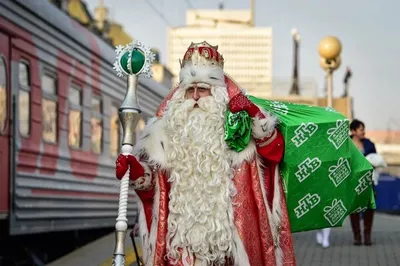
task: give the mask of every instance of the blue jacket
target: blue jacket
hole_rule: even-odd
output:
[[[373,142],[366,138],[365,137],[362,141],[364,149],[363,152],[364,156],[366,156],[372,153],[377,153],[376,150],[375,146]]]
[[[372,153],[377,153],[376,150],[374,143],[370,140],[366,138],[365,138],[363,139],[362,140],[363,146],[363,150],[362,152],[364,156],[366,156]],[[350,137],[352,138],[353,136],[351,135]]]

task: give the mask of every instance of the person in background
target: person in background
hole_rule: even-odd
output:
[[[359,120],[356,119],[351,122],[350,127],[351,133],[351,137],[356,147],[366,156],[370,154],[377,153],[374,143],[370,140],[365,137],[365,124]],[[371,232],[373,223],[374,209],[368,209],[363,213],[364,227],[364,245],[371,245]],[[350,215],[351,224],[353,232],[354,238],[354,245],[360,245],[362,244],[360,224],[360,213],[355,213]],[[376,196],[374,187],[374,194],[376,198]]]

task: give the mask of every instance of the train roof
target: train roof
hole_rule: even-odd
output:
[[[85,27],[81,25],[74,19],[48,1],[44,0],[26,1],[28,0],[7,0],[2,3],[7,5],[7,2],[15,2],[22,7],[28,10],[54,28],[58,31],[63,33],[66,37],[72,40],[92,53],[94,53],[105,62],[112,65],[115,60],[115,50],[111,45]],[[151,88],[161,96],[167,95],[170,89],[152,79],[141,78],[140,83],[146,87]],[[99,49],[97,54],[96,51],[92,51],[88,34],[95,39]],[[78,34],[76,29],[77,25],[87,32],[87,34]]]

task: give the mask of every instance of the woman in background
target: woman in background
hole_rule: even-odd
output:
[[[374,143],[365,137],[365,127],[364,123],[356,119],[351,122],[350,127],[351,133],[351,137],[356,147],[366,156],[373,153],[377,153]],[[363,213],[364,227],[364,245],[371,245],[371,232],[373,223],[374,209],[368,209]],[[355,213],[350,215],[351,224],[353,232],[354,238],[354,245],[360,245],[362,244],[360,224],[360,213]],[[375,189],[374,194],[375,196]]]

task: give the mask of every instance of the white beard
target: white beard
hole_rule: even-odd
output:
[[[201,265],[222,264],[230,257],[233,246],[233,234],[234,228],[232,203],[231,198],[235,193],[235,189],[231,180],[233,175],[230,165],[229,149],[224,140],[224,129],[226,106],[225,97],[210,96],[202,98],[198,101],[199,108],[194,108],[195,100],[171,100],[168,104],[164,118],[166,122],[166,133],[169,139],[169,146],[171,151],[167,156],[167,161],[169,172],[169,181],[171,185],[169,207],[167,243],[167,257],[176,263],[182,256],[201,261]]]

